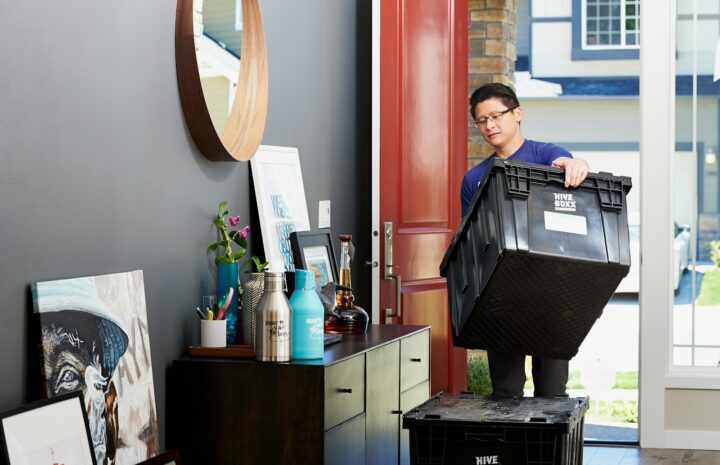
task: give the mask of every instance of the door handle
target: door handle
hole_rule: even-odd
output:
[[[393,268],[393,227],[392,222],[384,222],[383,232],[384,230],[384,256],[383,279],[388,280],[395,280],[396,290],[396,305],[397,311],[394,313],[392,308],[384,308],[385,318],[385,323],[388,324],[392,323],[392,317],[402,317],[402,311],[401,292],[402,280],[400,274],[392,274]]]
[[[400,275],[387,274],[385,279],[390,280],[394,279],[396,282],[396,297],[395,297],[397,309],[396,313],[393,313],[393,308],[385,308],[385,314],[386,324],[391,324],[393,317],[402,317],[401,291],[402,281]]]

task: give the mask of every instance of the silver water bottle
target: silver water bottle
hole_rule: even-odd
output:
[[[292,312],[287,298],[284,293],[285,283],[283,272],[264,272],[264,290],[255,310],[255,357],[257,361],[286,362],[291,359],[291,330]]]

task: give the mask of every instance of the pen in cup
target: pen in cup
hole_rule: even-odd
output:
[[[225,318],[227,310],[229,306],[232,299],[234,292],[234,288],[230,287],[227,293],[221,302],[218,309],[217,315],[217,319],[221,320]]]
[[[206,319],[206,315],[204,314],[200,308],[201,307],[196,307],[195,312],[196,310],[196,312],[202,320],[204,320]]]
[[[215,295],[207,295],[202,297],[202,311],[204,314],[206,320],[210,320],[214,319],[215,315],[217,299]]]

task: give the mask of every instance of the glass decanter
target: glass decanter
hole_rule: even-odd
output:
[[[351,245],[352,235],[339,235],[341,243],[340,257],[339,284],[336,291],[336,305],[331,315],[325,322],[325,331],[329,332],[350,334],[355,333],[364,334],[367,330],[369,319],[368,315],[364,309],[354,304],[354,296],[352,291],[351,278]]]

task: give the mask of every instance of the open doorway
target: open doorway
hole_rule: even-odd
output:
[[[586,158],[593,172],[604,171],[619,176],[631,176],[635,185],[639,171],[639,8],[640,0],[579,0],[564,2],[549,0],[517,0],[516,58],[513,82],[524,113],[522,124],[523,134],[527,139],[553,143],[567,149],[577,157]],[[568,391],[571,396],[589,396],[591,401],[585,422],[585,439],[603,442],[637,443],[639,323],[638,290],[632,276],[623,284],[630,290],[612,299],[571,362]],[[471,390],[488,390],[486,358],[482,352],[470,351],[468,355],[468,383]],[[628,209],[639,219],[639,190],[633,188],[628,197]],[[532,385],[530,380],[525,386],[527,395],[532,395]]]

